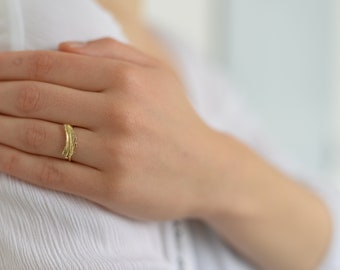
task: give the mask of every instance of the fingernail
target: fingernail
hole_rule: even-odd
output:
[[[66,42],[63,44],[71,48],[81,48],[86,46],[86,43],[82,42]]]

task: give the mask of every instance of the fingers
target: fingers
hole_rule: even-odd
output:
[[[115,64],[109,59],[103,59],[99,61],[93,57],[83,56],[61,52],[49,51],[26,51],[24,52],[4,52],[0,53],[0,81],[7,81],[26,80],[46,82],[72,88],[90,91],[100,91],[106,88],[113,75],[112,68]]]
[[[100,91],[105,90],[112,81],[117,70],[126,64],[135,64],[143,66],[155,66],[158,61],[129,46],[114,40],[107,38],[86,43],[81,48],[79,45],[75,47],[73,43],[64,43],[60,45],[60,51],[33,51],[11,52],[0,52],[0,81],[14,81],[23,80],[44,82],[86,91]],[[103,58],[99,62],[97,57]]]
[[[128,45],[122,43],[110,38],[104,38],[98,40],[87,42],[89,43],[67,42],[60,44],[59,49],[62,51],[81,54],[98,57],[110,58],[122,61],[130,62],[135,64],[149,67],[150,66],[155,66],[156,60],[146,55],[140,51]]]
[[[0,135],[0,143],[19,150],[36,155],[63,159],[62,152],[65,146],[66,137],[63,125],[38,120],[24,119],[2,116],[0,114],[0,124],[2,131]],[[77,136],[78,142],[75,154],[72,158],[73,161],[93,168],[100,169],[103,165],[105,160],[103,160],[101,145],[100,139],[94,132],[79,128],[74,128]]]
[[[39,119],[62,124],[68,123],[69,124],[89,129],[94,128],[98,125],[98,120],[101,116],[97,105],[102,103],[102,96],[91,92],[80,91],[46,83],[26,81],[18,82],[0,82],[0,113],[19,117]]]
[[[104,186],[101,173],[97,170],[66,161],[31,155],[9,147],[0,144],[0,171],[27,182],[41,187],[64,192],[83,197],[92,200],[99,200],[104,191],[99,189]]]

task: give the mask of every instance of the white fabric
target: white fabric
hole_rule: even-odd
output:
[[[35,187],[4,175],[0,175],[0,269],[35,269],[81,269],[158,270],[167,269],[190,270],[244,270],[252,268],[229,248],[210,230],[203,224],[195,222],[157,223],[152,222],[146,223],[136,222],[114,215],[91,203],[76,197]],[[91,0],[0,0],[0,50],[55,49],[59,42],[67,40],[88,40],[108,36],[125,41],[118,25],[113,18]],[[245,112],[239,98],[221,76],[207,68],[206,64],[199,61],[180,45],[168,39],[164,40],[173,51],[178,60],[192,103],[204,120],[215,128],[235,135],[251,146],[269,160],[293,175],[296,170],[278,155],[259,132],[251,117]],[[340,204],[339,195],[326,187],[309,183],[326,201],[334,216],[335,231],[332,245],[321,269],[326,270],[340,269],[340,257],[335,256],[340,252]]]
[[[173,264],[175,254],[170,254],[175,250],[172,246],[174,238],[172,224],[146,223],[136,222],[114,215],[87,201],[73,196],[41,189],[3,175],[0,175],[0,269],[12,270],[81,269],[120,269],[124,270],[141,269],[167,270],[174,269]],[[55,49],[60,42],[70,40],[77,40],[84,41],[106,36],[110,36],[122,41],[125,40],[118,25],[108,14],[92,1],[86,0],[0,0],[0,50],[9,50]]]

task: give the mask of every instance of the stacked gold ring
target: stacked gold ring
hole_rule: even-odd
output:
[[[72,161],[72,156],[74,155],[77,145],[77,137],[74,130],[72,126],[68,124],[65,124],[64,127],[66,138],[66,142],[65,147],[62,153],[62,156],[69,161]]]

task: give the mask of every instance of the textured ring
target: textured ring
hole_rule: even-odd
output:
[[[64,149],[62,153],[62,156],[66,159],[71,162],[72,160],[72,156],[74,155],[77,145],[77,137],[74,130],[72,126],[68,124],[65,124],[64,127],[66,138],[65,148]]]

